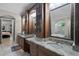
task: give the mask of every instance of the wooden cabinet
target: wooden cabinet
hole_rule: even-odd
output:
[[[17,36],[17,42],[25,52],[27,52],[31,54],[31,56],[59,56],[61,55],[55,52],[50,50],[43,47],[42,46],[30,41],[26,40],[24,40],[26,39],[20,36]],[[27,39],[28,39],[28,38],[27,37]]]
[[[17,38],[17,42],[21,47],[21,39],[18,35]]]
[[[49,50],[41,46],[39,46],[38,51],[38,55],[41,56],[61,56],[55,52]]]
[[[36,44],[32,42],[30,42],[30,54],[33,56],[37,56],[38,54],[38,48],[37,44]]]
[[[61,55],[57,53],[49,50],[39,45],[32,42],[30,42],[30,52],[32,56],[59,56]]]
[[[24,51],[30,53],[30,46],[25,39],[25,38],[18,35],[17,38],[17,42],[21,47]]]
[[[24,40],[24,50],[29,53],[30,53],[30,46],[28,41]]]

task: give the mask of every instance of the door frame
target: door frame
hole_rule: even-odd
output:
[[[12,32],[13,36],[12,38],[14,38],[11,40],[15,41],[15,20],[17,19],[13,18],[8,18],[4,16],[2,17],[1,15],[0,20],[0,45],[2,42],[2,26],[1,28],[2,24],[2,19],[1,18],[11,19],[12,23],[13,21],[12,25],[13,29],[12,27],[13,32],[12,30],[13,34]]]

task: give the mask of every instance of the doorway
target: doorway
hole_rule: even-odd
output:
[[[2,39],[0,40],[2,44],[5,44],[10,43],[14,41],[15,41],[15,19],[10,16],[8,16],[4,17],[6,16],[0,18],[1,22],[1,27],[0,25],[1,29],[0,27],[1,33],[1,37],[0,38]]]

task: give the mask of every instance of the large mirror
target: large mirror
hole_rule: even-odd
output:
[[[32,10],[33,13],[30,15],[30,17],[33,22],[33,33],[35,33],[36,27],[36,10]]]
[[[29,33],[35,34],[36,32],[36,7],[34,5],[33,8],[30,10],[29,15]]]
[[[61,4],[50,4],[50,13],[51,27],[51,36],[59,37],[64,38],[71,39],[71,4],[65,4],[59,3]]]
[[[22,27],[22,34],[25,34],[25,16],[22,16],[22,21],[21,19]]]

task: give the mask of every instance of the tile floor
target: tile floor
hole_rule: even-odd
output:
[[[8,38],[7,38],[2,40],[2,44],[0,44],[0,56],[28,56],[30,55],[26,52],[25,52],[21,49],[13,52],[11,51],[11,47],[17,43],[14,43],[13,41]]]

